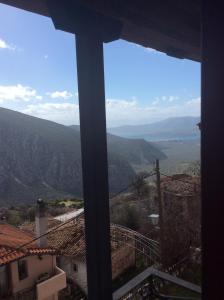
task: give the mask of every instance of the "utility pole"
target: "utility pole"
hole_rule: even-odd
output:
[[[155,167],[156,175],[156,180],[157,192],[157,196],[159,211],[159,218],[160,236],[160,251],[161,255],[162,263],[164,262],[164,230],[163,213],[163,209],[161,193],[161,187],[160,170],[159,161],[160,160],[156,159],[156,169]]]

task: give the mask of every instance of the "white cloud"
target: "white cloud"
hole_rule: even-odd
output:
[[[170,95],[171,96],[167,96],[155,97],[155,99],[152,103],[152,105],[159,105],[157,104],[161,103],[161,101],[166,102],[173,102],[179,99],[179,98],[178,96]]]
[[[36,104],[29,104],[25,109],[21,110],[21,112],[37,117],[50,120],[59,123],[67,125],[78,124],[79,122],[79,108],[77,104],[69,103],[40,103]]]
[[[154,54],[164,54],[164,53],[153,48],[148,47],[144,47],[144,46],[138,44],[134,44],[135,47],[137,47],[141,48],[146,52]]]
[[[152,48],[147,47],[146,46],[145,51],[153,53],[155,52],[159,52],[157,50]]]
[[[106,101],[106,105],[107,109],[113,110],[114,108],[121,107],[124,109],[129,109],[136,106],[137,105],[137,101],[135,100],[127,101],[127,100],[111,99],[107,99]]]
[[[180,98],[176,96],[162,96],[167,98],[165,103],[164,101],[160,102],[161,98],[156,97],[155,101],[154,101],[147,105],[141,105],[138,101],[118,100],[107,100],[106,110],[107,112],[107,120],[109,126],[114,126],[126,124],[141,124],[148,123],[164,119],[169,117],[184,116],[188,115],[191,116],[200,116],[200,98],[193,99],[185,101],[179,101],[176,103],[172,102]]]
[[[44,98],[42,96],[38,95],[35,97],[37,100],[42,100]]]
[[[6,101],[23,101],[28,102],[34,99],[41,100],[42,98],[41,96],[37,95],[37,94],[36,90],[31,88],[31,87],[20,85],[22,84],[18,84],[16,85],[12,85],[8,86],[0,85],[0,103],[2,103]]]
[[[154,106],[159,104],[159,99],[156,99],[156,100],[152,102],[153,107]]]
[[[179,97],[177,96],[168,96],[167,100],[170,102],[172,102],[179,99]]]
[[[152,53],[153,54],[157,54],[161,55],[162,54],[167,54],[165,53],[152,48],[147,47],[145,48],[144,48],[146,52]]]
[[[57,91],[50,93],[49,92],[45,94],[51,97],[53,99],[62,98],[66,100],[67,99],[71,98],[73,95],[69,92],[65,90],[63,91]]]
[[[156,106],[153,102],[147,105],[143,105],[136,100],[114,99],[106,99],[106,106],[107,122],[108,126],[117,126],[127,124],[143,124],[158,121],[169,117],[184,116],[188,115],[191,116],[200,116],[200,98],[196,98],[184,101],[178,101],[177,105],[169,101],[158,103]],[[67,125],[75,124],[79,124],[79,108],[77,104],[67,102],[65,103],[42,103],[29,104],[21,111],[27,114],[46,119]]]
[[[0,39],[0,49],[6,49],[10,46],[8,45],[7,44],[4,40]]]
[[[48,55],[46,53],[44,56],[44,59],[48,59]]]
[[[201,98],[199,96],[198,98],[194,98],[186,102],[187,105],[189,106],[193,106],[200,107],[201,102]]]
[[[0,49],[16,50],[14,49],[17,49],[13,46],[8,44],[7,42],[0,38]]]

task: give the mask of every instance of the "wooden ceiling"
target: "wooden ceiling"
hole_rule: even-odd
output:
[[[200,0],[112,0],[79,0],[82,4],[92,10],[109,17],[122,21],[123,26],[120,38],[125,40],[131,42],[147,47],[153,48],[166,53],[171,56],[201,61],[200,40]],[[46,0],[0,0],[1,3],[7,4],[49,17]],[[78,1],[76,0],[68,0],[71,1]]]

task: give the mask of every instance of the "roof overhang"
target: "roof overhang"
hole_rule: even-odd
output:
[[[150,0],[152,1],[142,0],[137,1],[135,0],[94,0],[96,1],[88,0],[67,0],[62,3],[71,3],[80,5],[90,10],[95,14],[98,14],[111,20],[122,22],[122,29],[120,34],[120,38],[143,46],[152,48],[174,57],[183,58],[199,61],[201,60],[200,41],[200,0],[194,0],[183,1],[175,0]],[[48,17],[51,17],[48,7],[47,0],[0,0],[0,2],[9,5]],[[71,32],[65,28],[60,29]],[[62,1],[55,0],[55,2],[61,2]]]

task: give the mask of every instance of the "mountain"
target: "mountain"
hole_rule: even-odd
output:
[[[108,133],[107,136],[108,149],[109,153],[119,154],[122,159],[128,161],[132,166],[137,165],[145,165],[154,163],[156,159],[165,159],[166,155],[153,144],[148,142],[143,139],[132,139],[124,138],[114,135]],[[69,127],[79,132],[79,125],[73,125]]]
[[[186,139],[190,139],[199,138],[200,132],[197,127],[197,123],[200,121],[200,117],[192,117],[188,116],[186,117],[177,117],[165,119],[165,120],[149,124],[141,125],[130,125],[112,128],[107,129],[109,132],[123,137],[138,138],[144,138],[147,140],[153,140],[151,141],[157,140],[182,139],[180,138]]]
[[[41,119],[33,117],[7,109],[0,108],[0,205],[16,205],[26,203],[34,203],[38,197],[50,199],[62,197],[82,197],[82,180],[80,138],[79,130]],[[155,157],[161,158],[165,158],[165,155],[150,144],[142,140],[136,141],[113,136],[110,136],[108,140],[109,181],[111,193],[115,193],[128,185],[132,181],[135,174],[132,164],[151,163]]]

